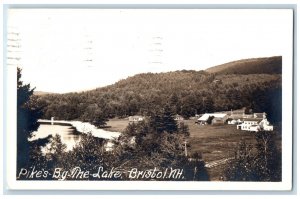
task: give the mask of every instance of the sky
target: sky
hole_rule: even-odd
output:
[[[22,68],[22,80],[26,83],[30,83],[32,87],[36,87],[36,91],[42,91],[60,93],[82,91],[112,84],[120,80],[136,74],[148,72],[163,72],[179,70],[204,70],[210,67],[232,61],[250,58],[276,56],[283,56],[292,45],[292,12],[288,10],[236,10],[180,9],[53,9],[9,9],[7,23],[7,67],[14,67],[18,66]]]

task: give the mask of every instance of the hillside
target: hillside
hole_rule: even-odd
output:
[[[260,58],[256,58],[240,60],[231,62],[216,66],[206,69],[206,72],[212,73],[223,74],[281,74],[282,68],[282,57],[280,56],[276,56],[274,57]]]
[[[38,96],[38,105],[44,107],[44,118],[49,118],[55,115],[56,119],[89,121],[101,118],[125,117],[136,114],[143,115],[148,115],[160,110],[167,106],[169,106],[174,114],[179,114],[188,117],[207,112],[221,111],[233,109],[238,109],[242,107],[248,107],[258,112],[266,112],[272,121],[277,122],[281,120],[281,74],[273,73],[269,74],[263,73],[258,75],[258,69],[255,74],[228,74],[221,72],[230,69],[225,67],[224,69],[217,73],[212,73],[205,71],[186,70],[163,73],[146,73],[133,76],[117,82],[112,85],[88,91],[77,93],[72,93],[57,95],[44,95]],[[275,61],[271,58],[267,58],[263,61],[260,57],[259,59],[252,59],[248,62],[254,72],[255,67],[253,63],[258,63],[252,60],[260,60],[259,63],[273,63],[275,68],[281,68],[281,63]],[[239,65],[235,64],[235,69],[239,68],[244,69],[247,61],[238,61],[235,63],[244,63]],[[270,59],[274,61],[265,61]]]

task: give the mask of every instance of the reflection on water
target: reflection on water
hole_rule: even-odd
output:
[[[56,125],[44,124],[40,124],[38,130],[33,133],[33,138],[30,140],[37,140],[35,139],[45,138],[49,135],[55,136],[55,134],[57,134],[61,136],[62,143],[66,144],[67,148],[67,150],[72,150],[72,149],[76,144],[76,143],[80,141],[81,137],[81,134],[76,132],[74,128],[72,126],[62,125]]]

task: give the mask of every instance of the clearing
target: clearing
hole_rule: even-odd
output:
[[[201,153],[204,161],[208,164],[227,159],[232,158],[237,147],[240,141],[245,140],[246,143],[255,145],[255,134],[252,132],[237,130],[235,125],[199,125],[195,124],[195,120],[184,120],[184,123],[188,125],[190,133],[190,138],[188,141],[188,153],[191,154],[195,152]],[[128,119],[112,119],[107,123],[108,127],[106,130],[111,131],[116,131],[121,132],[125,129],[129,122]],[[215,166],[211,168],[207,168],[210,176],[211,180],[220,180],[220,174],[222,174],[226,164],[220,164],[220,166]],[[280,151],[281,149],[281,137],[278,133],[277,141],[277,145]]]

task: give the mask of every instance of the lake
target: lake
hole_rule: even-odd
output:
[[[42,138],[46,138],[49,135],[55,136],[57,134],[61,136],[62,143],[66,144],[67,148],[67,150],[72,150],[73,148],[76,144],[78,142],[81,140],[81,134],[77,132],[76,132],[75,128],[70,125],[58,125],[44,124],[40,124],[40,125],[37,131],[33,132],[33,138],[29,140],[34,140]]]
[[[81,140],[81,135],[83,134],[90,133],[95,137],[102,138],[108,140],[108,141],[105,146],[106,150],[112,150],[113,148],[113,144],[110,140],[118,138],[120,136],[120,132],[116,132],[106,131],[102,129],[100,129],[91,124],[87,122],[75,121],[56,121],[56,124],[51,125],[48,120],[38,120],[40,121],[40,125],[37,131],[33,132],[33,137],[29,140],[34,140],[42,138],[45,138],[50,135],[54,136],[57,134],[61,136],[62,143],[66,144],[67,148],[66,151],[72,150],[75,145]],[[42,149],[43,153],[47,151],[47,147]]]

